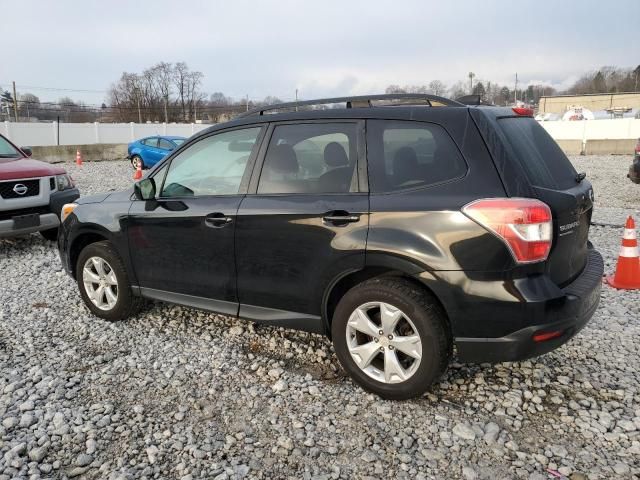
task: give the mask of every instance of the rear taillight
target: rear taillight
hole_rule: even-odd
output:
[[[635,151],[636,152],[640,153],[640,138],[636,144]]]
[[[530,108],[518,107],[511,108],[515,114],[521,116],[527,116],[532,117],[534,112],[533,109]]]
[[[462,212],[469,217],[504,241],[517,263],[532,263],[546,260],[552,245],[552,216],[549,207],[544,203],[536,199],[518,198],[490,198],[478,200],[468,204],[462,208]]]

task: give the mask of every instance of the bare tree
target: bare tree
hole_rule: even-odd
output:
[[[438,80],[434,80],[429,83],[428,88],[429,86],[429,90],[432,94],[440,96],[445,94],[446,90],[446,86],[442,81]]]
[[[169,101],[172,90],[172,83],[174,76],[174,70],[171,63],[161,62],[148,69],[151,71],[156,88],[162,99],[164,110],[164,120],[167,124],[169,120],[168,111]]]

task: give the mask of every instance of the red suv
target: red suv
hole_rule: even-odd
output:
[[[19,148],[0,134],[0,238],[35,232],[39,231],[45,239],[54,241],[57,237],[60,214],[63,205],[73,201],[79,197],[79,192],[69,175],[62,168],[29,158],[32,150],[25,148]]]

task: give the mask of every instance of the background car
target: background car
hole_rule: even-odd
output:
[[[79,192],[71,178],[63,168],[30,158],[32,153],[29,148],[17,146],[0,134],[0,238],[15,236],[38,232],[46,239],[52,241],[57,239],[59,220],[63,205],[75,201],[79,196]]]
[[[633,162],[629,168],[629,172],[627,176],[633,183],[640,184],[640,140],[639,138],[635,146],[634,157]]]
[[[181,145],[186,139],[185,137],[175,136],[151,136],[133,142],[128,145],[128,154],[127,158],[131,161],[132,166],[135,170],[139,166],[143,169],[150,168],[162,159],[169,153]]]

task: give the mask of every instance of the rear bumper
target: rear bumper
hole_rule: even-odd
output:
[[[553,315],[549,315],[549,322],[538,321],[534,324],[497,338],[475,338],[457,337],[455,340],[458,356],[462,362],[476,363],[489,362],[517,361],[545,354],[561,346],[579,332],[590,320],[598,307],[604,267],[602,257],[594,248],[589,251],[587,264],[581,275],[562,290],[564,297],[561,301],[562,306],[553,308]],[[553,338],[542,341],[533,340],[536,334],[552,334]],[[513,316],[521,314],[521,306],[513,306]],[[555,305],[558,301],[557,297],[548,300]]]

